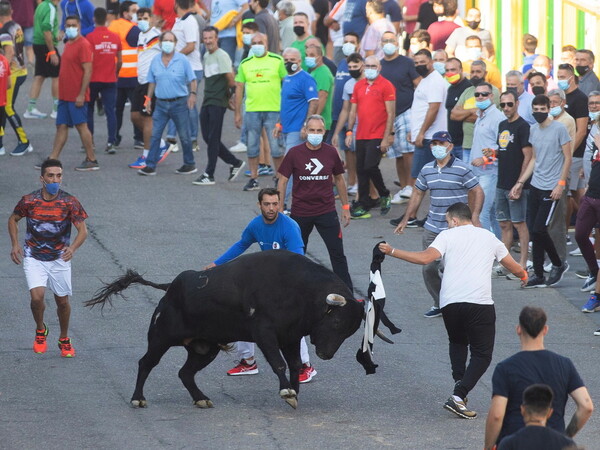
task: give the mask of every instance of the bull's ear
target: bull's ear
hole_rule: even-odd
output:
[[[346,299],[342,296],[338,294],[334,294],[332,293],[327,296],[326,300],[327,304],[334,306],[344,306],[346,303]]]

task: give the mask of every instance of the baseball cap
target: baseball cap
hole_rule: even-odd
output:
[[[435,133],[431,139],[431,141],[440,141],[445,142],[452,143],[452,138],[448,131],[439,131]]]

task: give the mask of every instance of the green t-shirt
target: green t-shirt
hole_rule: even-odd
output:
[[[312,70],[311,75],[315,80],[317,85],[317,91],[324,91],[328,92],[328,95],[325,106],[321,114],[325,120],[326,131],[330,129],[332,121],[332,103],[334,84],[334,78],[328,67],[324,63],[322,65]]]
[[[206,51],[203,62],[204,72],[204,80],[205,84],[204,91],[203,106],[216,106],[227,107],[229,98],[229,89],[226,76],[228,73],[232,74],[232,64],[229,55],[223,50],[219,48],[213,53]]]
[[[48,31],[52,32],[54,45],[56,46],[58,42],[58,16],[57,7],[49,0],[45,0],[37,6],[34,16],[34,31],[33,44],[41,45],[45,45],[44,32]]]
[[[291,45],[292,48],[295,48],[299,50],[301,54],[301,62],[302,60],[301,66],[303,70],[308,71],[308,67],[305,64],[306,51],[305,46],[306,41],[311,38],[315,37],[311,35],[305,39],[301,41],[295,40]]]
[[[474,96],[475,88],[474,86],[470,86],[462,93],[458,100],[457,104],[465,109],[476,109],[476,101]],[[474,123],[471,122],[463,121],[463,148],[470,149],[472,146],[474,130]],[[493,97],[493,101],[498,107],[499,105],[500,91],[494,86],[492,86]]]
[[[254,56],[249,57],[243,60],[240,65],[235,80],[237,82],[245,83],[246,103],[245,101],[246,110],[251,112],[280,111],[281,91],[282,80],[287,74],[285,67],[283,58],[279,55],[269,52],[265,56],[258,58]]]

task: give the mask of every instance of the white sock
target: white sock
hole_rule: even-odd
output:
[[[464,402],[462,401],[464,400],[459,397],[455,395],[452,396],[455,401],[458,402]]]
[[[149,151],[148,149],[144,149],[143,152],[143,157],[146,158],[148,157]]]

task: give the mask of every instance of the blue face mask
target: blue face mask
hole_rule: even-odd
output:
[[[591,112],[590,110],[589,114],[589,118],[593,121],[597,121],[600,116],[600,111],[598,112]]]
[[[74,39],[78,36],[79,32],[77,27],[67,27],[65,30],[65,35],[66,35],[68,39]]]
[[[445,67],[445,63],[441,62],[434,62],[433,65],[434,70],[435,70],[443,76],[444,75],[446,71]]]
[[[321,134],[307,134],[307,139],[309,143],[313,146],[318,146],[322,143],[323,139],[323,135]]]
[[[261,44],[256,44],[251,46],[251,51],[254,56],[258,57],[262,57],[265,53],[265,46]]]
[[[388,56],[390,56],[398,53],[398,47],[392,43],[387,43],[383,45],[382,49],[384,54]]]
[[[447,155],[447,148],[441,145],[435,145],[430,148],[434,157],[438,160],[440,160],[444,159]]]
[[[48,194],[52,196],[56,195],[58,193],[60,185],[61,184],[57,182],[55,183],[44,183],[45,188]]]
[[[555,106],[557,107],[553,107],[549,110],[549,114],[553,117],[555,117],[561,114],[562,110],[560,106]]]
[[[144,32],[148,31],[150,27],[149,21],[145,20],[139,20],[137,24],[141,31]]]
[[[369,80],[373,80],[378,76],[379,72],[375,69],[371,69],[365,69],[364,72],[365,77]]]
[[[316,58],[314,57],[305,57],[305,63],[308,68],[313,68],[317,65]]]
[[[480,110],[484,110],[491,106],[492,103],[490,99],[487,99],[483,101],[476,101],[476,105]]]
[[[254,35],[255,34],[243,34],[242,39],[244,45],[249,46],[251,45],[251,41]]]
[[[563,90],[567,90],[569,87],[569,80],[558,80],[557,84],[559,89]]]
[[[352,44],[354,43],[347,42],[345,43],[344,43],[342,47],[342,51],[345,56],[348,56],[356,51],[356,45]]]
[[[161,44],[161,49],[164,53],[169,54],[173,52],[175,48],[175,43],[170,41],[163,41]]]

